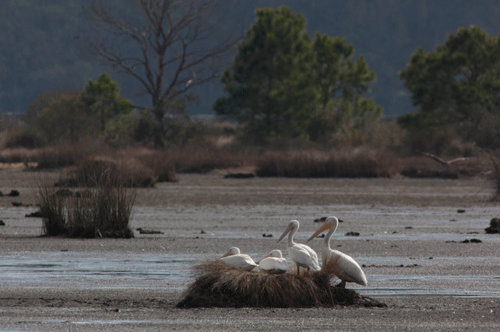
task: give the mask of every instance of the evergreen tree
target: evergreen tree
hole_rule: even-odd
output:
[[[398,74],[410,92],[414,105],[421,107],[417,112],[400,118],[399,122],[408,126],[424,127],[434,125],[469,122],[475,125],[479,124],[484,113],[499,112],[500,108],[500,37],[492,37],[478,27],[472,26],[468,28],[460,28],[455,35],[451,34],[444,44],[440,45],[433,51],[427,52],[420,48],[412,55],[406,68]]]
[[[304,137],[314,140],[330,135],[339,125],[339,119],[353,126],[356,118],[357,127],[368,118],[377,119],[381,116],[382,108],[371,100],[363,99],[362,94],[369,91],[369,84],[375,80],[375,73],[369,68],[362,54],[355,62],[352,58],[354,53],[354,47],[346,42],[345,38],[333,37],[317,33],[313,42],[305,30],[305,19],[299,14],[293,14],[288,7],[282,6],[277,9],[265,8],[256,10],[256,21],[246,33],[245,39],[239,46],[233,65],[225,71],[221,79],[229,96],[217,100],[214,105],[214,109],[218,115],[238,120],[254,140],[262,142],[273,136],[284,138]]]
[[[126,115],[132,111],[132,101],[121,97],[118,84],[106,73],[101,73],[95,83],[91,78],[85,85],[85,92],[82,99],[86,105],[89,114],[100,122],[100,133],[104,133],[106,129],[106,123],[110,120],[115,118],[120,115]]]
[[[248,29],[244,41],[238,45],[238,52],[231,67],[225,70],[221,80],[229,97],[220,98],[215,102],[214,109],[218,115],[236,119],[241,123],[246,124],[248,130],[257,141],[264,140],[270,136],[293,137],[304,135],[308,119],[317,105],[317,89],[313,82],[313,70],[314,58],[311,49],[311,40],[305,29],[305,19],[299,14],[293,14],[289,8],[284,5],[276,9],[270,8],[256,9],[256,22]]]
[[[355,50],[352,44],[347,44],[346,39],[338,37],[333,37],[317,32],[314,40],[313,47],[315,58],[315,80],[319,86],[321,98],[321,104],[323,108],[326,108],[329,102],[340,98],[351,101],[357,96],[370,91],[368,84],[375,81],[375,72],[369,69],[366,61],[363,55],[359,56],[358,60],[354,61],[352,59]]]

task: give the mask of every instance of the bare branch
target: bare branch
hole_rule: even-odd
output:
[[[89,14],[95,24],[97,33],[93,39],[85,38],[85,47],[102,61],[111,65],[130,75],[139,81],[147,93],[151,96],[152,108],[160,122],[165,111],[166,101],[172,100],[181,96],[194,86],[210,81],[219,76],[222,56],[228,52],[241,38],[241,34],[235,37],[231,34],[217,40],[215,34],[219,22],[212,18],[219,0],[129,0],[130,4],[135,3],[134,16],[129,19],[119,11],[112,10],[109,6],[101,4],[105,1],[92,0],[89,10]],[[101,39],[104,34],[112,38],[106,42]],[[130,42],[138,46],[134,49],[130,47]],[[121,49],[121,44],[127,51],[126,55]]]

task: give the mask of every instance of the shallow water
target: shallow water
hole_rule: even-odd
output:
[[[183,289],[195,279],[190,269],[201,260],[214,259],[213,255],[145,254],[86,253],[72,252],[47,252],[45,253],[19,253],[0,256],[0,288],[27,288],[84,289]],[[375,297],[417,296],[427,295],[432,296],[487,297],[500,297],[500,276],[482,275],[440,275],[366,274],[369,281],[368,288],[352,284],[347,287],[355,289],[364,295]],[[392,267],[405,266],[436,266],[446,268],[446,265],[472,265],[474,260],[480,260],[482,264],[500,266],[500,258],[491,257],[467,258],[456,257],[418,259],[395,257],[360,257],[356,259],[360,265],[365,265]],[[266,254],[255,253],[250,255],[256,260]]]
[[[83,253],[65,252],[55,253],[50,252],[46,253],[38,253],[7,255],[0,256],[0,287],[51,288],[58,288],[65,287],[91,289],[122,288],[165,288],[182,287],[190,268],[202,256],[190,255],[163,255],[142,254],[138,255],[105,253]]]

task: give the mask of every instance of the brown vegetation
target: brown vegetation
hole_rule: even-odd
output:
[[[308,177],[388,177],[394,175],[395,170],[386,155],[365,149],[354,149],[352,150],[310,151],[300,151],[270,152],[262,156],[259,161],[256,172],[258,176]]]
[[[231,268],[218,261],[198,264],[194,269],[198,276],[185,293],[183,298],[176,306],[180,308],[208,307],[328,307],[353,305],[360,306],[385,306],[385,304],[360,295],[353,290],[332,286],[330,280],[334,275],[333,271],[328,267],[308,275],[299,275],[294,273],[272,274],[245,271]]]
[[[75,168],[67,171],[63,179],[56,184],[56,186],[79,187],[96,187],[103,183],[109,183],[115,185],[127,187],[153,187],[156,181],[153,170],[149,168],[134,158],[130,158],[124,159],[99,156],[90,156],[78,163]]]
[[[34,193],[35,199],[40,208],[43,224],[43,235],[50,236],[63,235],[73,237],[93,238],[106,237],[130,238],[135,237],[129,225],[133,204],[135,200],[135,192],[116,184],[113,178],[106,176],[94,179],[94,188],[75,194],[69,191],[62,192],[46,181],[39,181],[38,186]]]
[[[447,178],[451,179],[475,176],[493,170],[495,161],[487,155],[478,155],[474,158],[453,163],[448,167],[444,167],[437,162],[423,155],[399,156],[393,152],[386,152],[368,148],[350,148],[325,150],[307,149],[270,150],[263,153],[251,149],[235,151],[229,148],[210,146],[191,147],[183,149],[157,150],[142,148],[115,150],[107,149],[92,149],[79,146],[62,145],[56,148],[32,149],[19,148],[0,151],[0,162],[8,163],[21,162],[37,165],[35,169],[58,168],[76,165],[65,175],[69,177],[61,181],[60,185],[74,186],[80,184],[91,185],[85,178],[96,173],[102,173],[108,168],[115,174],[119,173],[126,186],[149,187],[158,182],[177,182],[176,173],[207,173],[217,169],[228,169],[255,168],[257,176],[264,177],[391,177],[403,176],[417,178]]]
[[[398,158],[394,160],[398,165],[399,173],[403,176],[414,178],[440,178],[453,179],[476,176],[477,175],[488,170],[490,166],[484,156],[479,156],[473,159],[466,160],[451,164],[449,167],[444,167],[436,161],[421,155],[402,158]]]
[[[255,164],[256,158],[256,154],[251,152],[243,151],[237,151],[235,152],[228,149],[209,146],[207,147],[193,147],[185,149],[173,150],[168,153],[170,157],[175,163],[177,171],[181,173],[207,173],[215,169],[222,169],[246,166]]]
[[[500,197],[500,157],[498,153],[492,153],[491,155],[490,153],[490,158],[492,166],[492,170],[491,177],[494,183],[495,189],[495,195],[492,200],[498,200]]]

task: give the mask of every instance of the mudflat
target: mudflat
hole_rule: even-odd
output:
[[[203,175],[179,174],[177,183],[158,183],[155,188],[138,189],[131,223],[136,239],[74,239],[41,237],[42,220],[25,216],[37,210],[34,199],[36,183],[41,179],[58,178],[58,172],[35,173],[18,170],[1,170],[0,175],[0,218],[6,225],[0,227],[0,304],[0,331],[133,331],[171,330],[186,331],[302,331],[306,330],[423,331],[500,331],[500,234],[484,234],[491,218],[500,216],[498,202],[492,201],[493,184],[486,178],[451,180],[427,179],[304,179],[270,178],[225,179],[223,171]],[[347,287],[385,303],[388,307],[374,308],[340,306],[332,308],[218,308],[176,309],[176,305],[193,279],[189,266],[203,259],[215,259],[233,245],[257,259],[274,249],[286,250],[286,243],[275,243],[291,219],[301,221],[295,240],[302,243],[320,226],[314,219],[335,214],[342,222],[332,240],[331,246],[350,255],[361,264],[368,280],[367,288],[349,283]],[[64,268],[71,258],[88,265],[103,262],[103,266],[93,269],[71,265],[71,271]],[[308,242],[315,251],[321,252],[322,240]],[[21,266],[16,263],[26,257],[40,262]],[[19,196],[8,196],[12,189],[19,191]],[[150,231],[154,234],[141,234],[138,228]],[[83,270],[101,275],[83,274]]]

